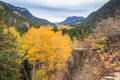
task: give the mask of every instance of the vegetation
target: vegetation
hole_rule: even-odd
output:
[[[16,30],[20,32],[20,34],[22,34],[27,31],[30,26],[34,26],[38,27],[43,23],[39,23],[24,17],[19,14],[18,12],[14,11],[13,10],[8,8],[1,5],[0,6],[1,6],[0,9],[0,14],[1,12],[0,16],[4,17],[2,19],[6,25],[10,26],[8,27],[13,26],[17,29]]]
[[[53,30],[54,32],[61,31],[62,31],[62,33],[63,35],[68,34],[73,42],[74,38],[78,40],[82,40],[90,34],[91,34],[93,29],[97,26],[92,24],[90,25],[85,24],[88,26],[83,25],[79,24],[81,25],[75,25],[69,26],[61,25],[55,26],[54,24]]]
[[[5,8],[1,5],[0,4],[0,9],[4,9]]]
[[[19,54],[17,53],[16,40],[16,39],[13,35],[9,30],[5,24],[3,23],[5,22],[0,22],[0,78],[6,80],[12,80],[17,79],[17,78],[19,75],[19,66],[20,68],[19,59]]]
[[[0,76],[1,74],[0,78],[6,80],[13,80],[23,79],[30,80],[34,80],[37,78],[48,79],[46,78],[50,76],[50,73],[52,73],[56,71],[59,71],[64,70],[66,61],[70,57],[72,48],[71,43],[71,41],[68,35],[62,35],[62,33],[61,31],[54,33],[56,32],[53,32],[51,27],[49,26],[44,26],[39,28],[35,28],[31,27],[28,31],[21,36],[16,30],[14,27],[7,27],[1,20],[0,29],[1,27],[0,36],[0,63],[1,61],[0,68],[1,69]],[[42,77],[37,77],[38,75]]]
[[[76,67],[76,69],[79,69],[79,66],[83,67],[84,70],[86,70],[91,67],[93,67],[89,70],[91,70],[90,74],[85,74],[85,76],[95,76],[94,80],[99,80],[105,69],[110,69],[111,69],[118,71],[119,69],[119,65],[118,67],[119,62],[117,57],[119,56],[118,51],[119,50],[113,51],[115,50],[107,50],[107,52],[101,50],[105,50],[108,47],[110,33],[109,35],[108,28],[107,30],[102,27],[95,27],[97,28],[91,27],[81,27],[61,28],[57,26],[51,27],[50,25],[46,25],[36,28],[34,26],[29,28],[24,33],[20,34],[20,30],[19,32],[13,27],[7,27],[5,23],[1,20],[0,23],[0,74],[0,79],[7,80],[43,80],[41,79],[47,80],[58,79],[57,76],[59,75],[64,76],[60,74],[65,72],[68,67],[70,69]],[[66,63],[71,55],[72,48],[88,48],[91,50],[86,53],[87,52],[80,52],[79,55],[75,54],[78,56],[80,56],[78,61],[78,57],[75,60],[74,65],[72,64],[67,66],[66,68]],[[114,31],[109,29],[112,33],[116,32],[116,28],[118,31],[119,27],[115,27]],[[105,74],[106,76],[109,72],[110,71],[106,70]],[[50,78],[53,74],[55,77]],[[75,80],[76,79],[78,78],[74,76]],[[74,44],[78,46],[74,47]],[[108,55],[107,53],[111,54],[112,55]],[[95,66],[93,65],[94,61]],[[90,77],[90,79],[94,79],[92,78]],[[93,62],[91,62],[89,61],[93,61]],[[88,63],[86,64],[83,63]]]
[[[41,23],[37,23],[31,20],[21,17],[21,15],[12,10],[0,5],[0,80],[65,80],[63,79],[70,80],[99,80],[102,78],[100,77],[111,75],[115,72],[120,72],[120,47],[120,25],[119,21],[120,17],[117,15],[101,21],[102,22],[96,22],[96,26],[94,23],[90,23],[85,21],[80,23],[78,22],[69,26],[61,25],[41,25]],[[110,2],[113,1],[118,1],[116,0],[110,0]]]
[[[47,27],[41,27],[37,29],[32,27],[32,28],[29,29],[27,33],[23,36],[22,52],[25,60],[26,58],[31,64],[32,62],[33,68],[33,78],[35,74],[36,73],[34,73],[36,69],[35,68],[36,65],[34,64],[38,63],[38,71],[44,67],[44,72],[46,73],[48,71],[61,70],[65,65],[65,63],[70,55],[71,51],[71,42],[68,36],[66,35],[62,36],[61,32],[56,32],[55,34],[52,30],[51,32],[51,28],[46,26]]]

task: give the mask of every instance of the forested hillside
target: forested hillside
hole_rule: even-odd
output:
[[[110,1],[97,11],[96,11],[92,17],[88,16],[89,17],[85,20],[71,25],[55,25],[57,24],[44,25],[42,24],[27,18],[23,16],[17,12],[2,5],[0,5],[0,80],[119,80],[120,78],[120,22],[119,8],[120,1],[118,0],[110,0]],[[109,13],[110,11],[111,10],[113,14]],[[112,6],[111,9],[107,7]],[[102,12],[102,11],[106,11],[107,12]]]
[[[69,58],[68,63],[68,71],[67,69],[64,75],[65,75],[65,80],[119,80],[120,78],[120,57],[120,22],[120,17],[119,12],[120,14],[119,8],[120,10],[119,4],[120,4],[119,0],[110,0],[110,1],[97,11],[91,17],[91,13],[88,17],[81,25],[77,25],[77,27],[83,26],[86,27],[86,25],[96,24],[96,28],[95,26],[92,30],[92,33],[81,41],[77,41],[77,44],[80,44],[75,46],[78,47],[73,49],[72,56]],[[87,23],[89,24],[86,24]]]
[[[12,10],[13,11],[17,12],[18,13],[26,18],[27,18],[35,22],[39,22],[43,24],[50,24],[50,22],[48,20],[40,18],[38,18],[32,15],[29,11],[30,10],[25,9],[27,8],[18,7],[8,3],[6,3],[2,1],[0,1],[0,5],[2,5]]]
[[[0,9],[1,7],[0,12],[1,20],[4,21],[5,24],[9,26],[13,26],[19,31],[22,33],[23,33],[31,26],[35,26],[37,27],[43,24],[41,23],[39,23],[24,17],[24,16],[21,15],[17,12],[4,6],[0,5]]]

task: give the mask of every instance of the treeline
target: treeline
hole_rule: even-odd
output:
[[[81,40],[88,36],[88,35],[92,33],[92,30],[97,26],[95,24],[91,23],[84,23],[76,25],[71,25],[69,26],[73,28],[67,28],[69,29],[66,28],[60,29],[55,25],[54,24],[53,31],[57,32],[58,31],[62,31],[63,36],[64,34],[68,34],[70,37],[72,41],[74,38],[75,38],[79,40]]]

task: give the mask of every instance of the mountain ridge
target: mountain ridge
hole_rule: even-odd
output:
[[[120,0],[111,0],[109,1],[102,6],[102,7],[88,15],[88,16],[82,23],[78,23],[78,24],[75,23],[71,26],[80,27],[84,27],[88,26],[88,27],[92,26],[96,26],[97,23],[102,21],[102,20],[106,19],[110,17],[114,17],[115,19],[115,16],[119,16],[120,14]]]
[[[37,22],[33,20],[27,18],[23,16],[17,12],[2,5],[0,5],[0,21],[2,21],[9,27],[13,26],[13,27],[17,28],[15,29],[21,33],[21,34],[27,31],[29,27],[30,28],[31,26],[40,27],[42,24],[43,26],[43,23]]]
[[[111,0],[109,1],[101,7],[101,8],[96,11],[92,13],[87,17],[85,21],[88,22],[93,22],[93,23],[97,21],[101,21],[103,19],[107,19],[109,17],[113,17],[117,15],[120,15],[120,0]]]
[[[0,4],[4,6],[17,12],[23,16],[32,20],[37,21],[35,22],[40,22],[44,24],[50,24],[50,22],[48,20],[40,18],[38,18],[32,15],[30,12],[28,12],[30,11],[25,8],[18,7],[8,3],[4,2],[0,0]]]
[[[70,16],[68,17],[63,21],[56,24],[60,24],[69,25],[79,21],[83,21],[85,18],[81,16]]]

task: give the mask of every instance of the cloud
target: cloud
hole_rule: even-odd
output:
[[[28,9],[32,14],[38,17],[47,19],[53,22],[61,21],[65,19],[66,17],[71,16],[82,16],[86,17],[87,16],[92,12],[98,9],[108,1],[110,0],[88,0],[90,1],[86,0],[4,0],[4,1],[14,4],[14,5],[24,7]]]

